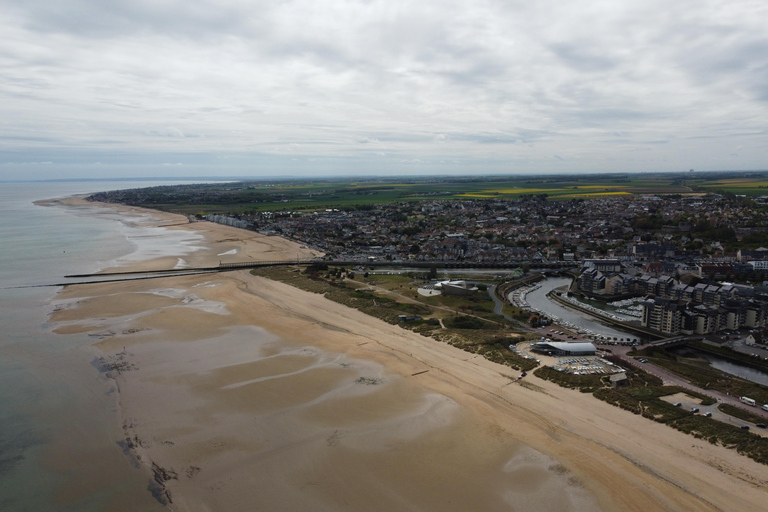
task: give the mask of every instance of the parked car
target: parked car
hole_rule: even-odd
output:
[[[704,416],[707,417],[711,417],[712,415],[712,413],[711,412],[708,412],[704,413]]]
[[[748,430],[751,428],[747,425],[743,425],[742,424],[741,429]]]
[[[757,423],[755,426],[759,428],[763,428],[764,429],[766,428],[766,424],[762,423]]]
[[[699,412],[699,408],[695,407],[692,407],[691,411],[694,413],[698,413]]]
[[[681,407],[682,404],[679,402],[677,402],[673,404],[675,405],[673,406],[677,407]]]

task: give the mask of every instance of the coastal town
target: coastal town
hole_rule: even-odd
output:
[[[221,203],[213,213],[186,214],[190,225],[203,230],[208,222],[258,233],[268,240],[285,240],[320,257],[266,264],[219,261],[221,268],[253,268],[254,275],[280,281],[321,295],[375,317],[519,371],[514,381],[523,381],[527,375],[594,394],[596,398],[637,413],[637,407],[649,408],[642,414],[686,432],[703,431],[716,443],[733,434],[722,422],[733,423],[746,443],[745,429],[764,429],[766,396],[759,383],[702,367],[695,358],[678,359],[675,351],[689,349],[728,361],[740,368],[764,369],[768,291],[765,272],[768,255],[763,198],[723,193],[649,194],[612,194],[585,199],[558,200],[543,194],[527,194],[517,198],[425,199],[322,208],[269,210],[247,213],[223,212]],[[764,461],[763,444],[743,450],[753,459]],[[637,397],[651,387],[654,397]],[[110,198],[102,193],[93,198],[102,201]],[[118,194],[120,202],[130,203],[124,194]],[[695,425],[684,423],[696,414]]]
[[[333,209],[310,212],[273,211],[249,216],[215,216],[220,223],[232,222],[268,234],[277,234],[302,241],[340,259],[381,258],[393,261],[482,262],[519,261],[523,263],[577,261],[599,258],[615,258],[625,262],[645,264],[670,260],[685,266],[703,265],[704,277],[716,278],[756,271],[759,279],[768,267],[739,261],[739,247],[768,245],[768,220],[763,213],[764,201],[713,194],[686,196],[678,195],[622,195],[554,202],[542,194],[514,200],[426,200],[416,203],[392,203],[363,208]]]
[[[565,270],[575,278],[567,299],[582,297],[610,303],[625,301],[630,308],[620,308],[618,320],[627,320],[664,335],[713,333],[729,329],[764,327],[768,316],[768,216],[768,196],[746,196],[727,191],[680,193],[672,187],[655,193],[606,192],[567,199],[542,193],[526,193],[513,197],[449,197],[421,192],[417,200],[363,202],[377,188],[370,186],[351,190],[352,202],[343,206],[308,208],[299,205],[312,192],[292,193],[243,183],[226,190],[167,188],[107,192],[94,195],[96,200],[141,205],[158,200],[205,205],[200,213],[187,215],[192,220],[204,220],[292,240],[321,253],[329,260],[398,265],[518,268],[521,273],[544,268]],[[245,200],[278,203],[280,208],[262,210],[234,208],[234,203]],[[589,191],[582,185],[566,189]]]
[[[623,195],[565,201],[551,201],[544,195],[534,195],[516,200],[427,200],[417,203],[392,203],[366,208],[332,209],[310,212],[266,212],[252,216],[207,215],[208,220],[293,239],[325,253],[328,258],[347,261],[433,264],[517,264],[524,271],[546,265],[567,267],[578,277],[572,290],[587,297],[613,301],[642,297],[633,314],[643,326],[663,334],[707,334],[728,329],[763,327],[768,319],[768,248],[768,220],[764,214],[765,198],[752,199],[722,194],[690,195]]]

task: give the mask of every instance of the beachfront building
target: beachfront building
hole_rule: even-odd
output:
[[[211,214],[204,217],[208,221],[220,224],[238,228],[243,229],[249,229],[253,227],[252,223],[244,220],[239,219],[235,217],[228,216],[215,214]]]
[[[596,348],[592,343],[584,342],[569,343],[567,342],[538,342],[533,344],[532,349],[533,351],[549,355],[562,356],[591,356],[596,354]]]
[[[433,288],[441,290],[444,295],[451,295],[464,296],[473,294],[478,291],[478,287],[464,281],[447,281],[435,284]]]

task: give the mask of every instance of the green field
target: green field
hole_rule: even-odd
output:
[[[266,211],[312,211],[331,208],[343,209],[362,208],[372,205],[440,199],[452,200],[485,199],[514,199],[526,196],[545,196],[549,200],[591,199],[595,198],[644,194],[699,194],[709,192],[727,192],[739,195],[755,196],[768,194],[768,172],[753,173],[661,174],[612,174],[533,177],[527,176],[434,178],[348,179],[331,179],[260,181],[219,184],[204,184],[158,187],[110,193],[112,198],[124,203],[189,214],[210,213],[254,213]]]
[[[768,195],[768,175],[761,173],[752,175],[741,175],[737,177],[731,177],[702,182],[696,185],[705,191],[712,191],[729,192],[738,195],[753,197]]]

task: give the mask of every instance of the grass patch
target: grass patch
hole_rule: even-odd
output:
[[[714,354],[726,359],[734,361],[745,366],[768,372],[768,362],[761,358],[753,356],[736,351],[729,347],[725,346],[717,346],[699,341],[689,341],[686,346],[705,352]]]
[[[747,422],[754,423],[766,423],[765,418],[742,409],[733,405],[724,403],[718,405],[718,409],[722,412],[729,415]]]
[[[576,389],[584,393],[588,393],[593,392],[608,385],[604,380],[606,376],[592,375],[577,375],[559,371],[547,366],[542,366],[534,371],[534,375],[545,380],[551,381],[563,387],[571,389]]]
[[[496,337],[478,345],[477,352],[481,354],[486,358],[494,362],[510,366],[520,370],[529,371],[537,367],[539,363],[532,359],[528,359],[515,353],[509,349],[509,339]]]
[[[729,393],[733,396],[748,396],[760,403],[768,403],[768,388],[759,384],[754,383],[720,371],[710,366],[706,361],[680,357],[661,348],[649,347],[638,352],[638,355],[643,355],[656,364],[685,379],[700,388],[716,390],[725,394]]]
[[[452,327],[458,329],[481,329],[486,327],[486,323],[477,317],[462,315],[451,318],[448,324]]]

